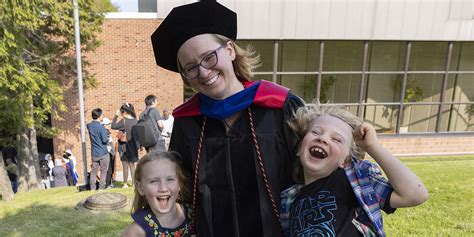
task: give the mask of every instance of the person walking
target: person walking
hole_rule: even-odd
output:
[[[99,189],[106,189],[106,176],[110,161],[109,154],[107,149],[107,145],[109,141],[107,131],[101,123],[103,118],[102,111],[99,107],[92,110],[92,121],[86,125],[87,127],[91,144],[92,170],[90,176],[90,190],[97,190],[96,183],[96,179],[97,171],[100,167],[100,182]]]
[[[134,180],[133,180],[135,169],[135,165],[139,159],[139,155],[138,153],[139,147],[135,137],[133,136],[132,132],[132,128],[137,122],[136,115],[134,107],[131,103],[125,102],[117,111],[112,121],[111,128],[115,130],[119,130],[119,133],[125,134],[125,138],[120,138],[119,143],[122,154],[120,158],[122,162],[123,172],[123,188],[128,188],[128,175],[130,170],[130,172],[133,184]],[[120,115],[121,119],[117,121]]]
[[[283,236],[278,209],[280,192],[291,185],[291,163],[297,158],[292,149],[294,137],[286,122],[293,117],[293,112],[305,103],[286,88],[264,80],[251,82],[251,72],[260,63],[254,51],[241,49],[235,42],[237,33],[237,17],[235,13],[215,1],[202,1],[174,8],[158,27],[151,37],[156,63],[163,68],[180,73],[184,83],[199,92],[173,111],[174,123],[169,150],[178,152],[182,156],[185,168],[193,177],[190,188],[193,192],[192,205],[195,212],[195,224],[197,236],[215,237],[220,236]]]

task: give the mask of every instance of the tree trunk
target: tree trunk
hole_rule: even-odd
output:
[[[11,183],[7,174],[7,173],[1,152],[0,153],[0,193],[2,197],[3,200],[9,201],[13,200],[14,194],[11,185]]]
[[[17,134],[17,140],[19,140],[18,158],[19,174],[19,183],[18,192],[24,192],[33,190],[37,189],[41,187],[40,181],[39,170],[39,161],[33,156],[29,137],[28,132],[31,129],[26,129]]]
[[[39,158],[37,142],[37,135],[36,130],[34,127],[29,130],[30,131],[29,136],[29,140],[31,145],[31,149],[30,149],[34,163],[36,174],[37,180],[41,180],[41,177],[39,165]]]

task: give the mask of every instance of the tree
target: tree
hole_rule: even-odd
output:
[[[25,1],[7,0],[0,3],[0,111],[0,134],[0,144],[13,144],[19,148],[18,162],[20,175],[20,184],[19,191],[27,191],[39,187],[39,170],[38,153],[36,145],[36,134],[46,137],[52,137],[59,133],[58,129],[44,124],[49,115],[55,119],[61,119],[59,114],[67,109],[63,103],[63,86],[76,78],[76,64],[74,50],[74,32],[73,1],[55,0],[39,0]],[[79,13],[81,33],[81,48],[84,53],[92,51],[100,45],[95,35],[100,31],[105,15],[98,8],[93,0],[79,0]],[[87,72],[88,61],[83,59],[84,69],[84,86],[93,88],[96,84],[95,77]]]
[[[13,199],[13,191],[11,186],[10,181],[7,174],[3,160],[2,152],[0,152],[0,194],[3,200],[9,201]]]
[[[99,12],[117,12],[118,10],[118,5],[117,7],[114,3],[113,5],[109,0],[95,0],[93,5],[92,7],[94,11]]]

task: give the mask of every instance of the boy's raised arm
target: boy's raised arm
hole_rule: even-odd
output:
[[[378,164],[387,176],[390,183],[394,189],[394,190],[390,198],[390,207],[397,208],[415,206],[425,202],[428,198],[428,191],[420,179],[407,167],[397,158],[395,157],[379,143],[375,130],[371,125],[364,123],[354,129],[353,134],[354,140],[356,144],[368,153]]]

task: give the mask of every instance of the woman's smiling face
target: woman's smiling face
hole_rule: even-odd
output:
[[[178,61],[182,71],[184,69],[195,68],[198,72],[198,76],[195,78],[185,79],[193,89],[214,99],[222,100],[242,90],[243,86],[237,78],[233,68],[232,62],[235,58],[235,51],[233,47],[233,43],[229,41],[223,45],[220,44],[215,36],[211,34],[202,34],[193,37],[186,41],[180,48],[177,53]],[[216,56],[217,61],[214,67],[210,68],[206,68],[198,65],[212,56]]]
[[[179,196],[180,189],[178,177],[176,171],[176,164],[169,160],[165,159],[161,159],[159,160],[154,160],[149,162],[143,166],[142,176],[140,181],[137,181],[137,187],[140,194],[145,197],[152,211],[158,216],[164,215],[172,212],[176,207],[176,201]]]
[[[347,123],[336,117],[324,115],[313,120],[310,125],[298,149],[298,155],[304,171],[305,184],[308,184],[316,180],[326,177],[339,167],[342,168],[345,160],[350,154],[350,146],[352,142],[352,129]]]

